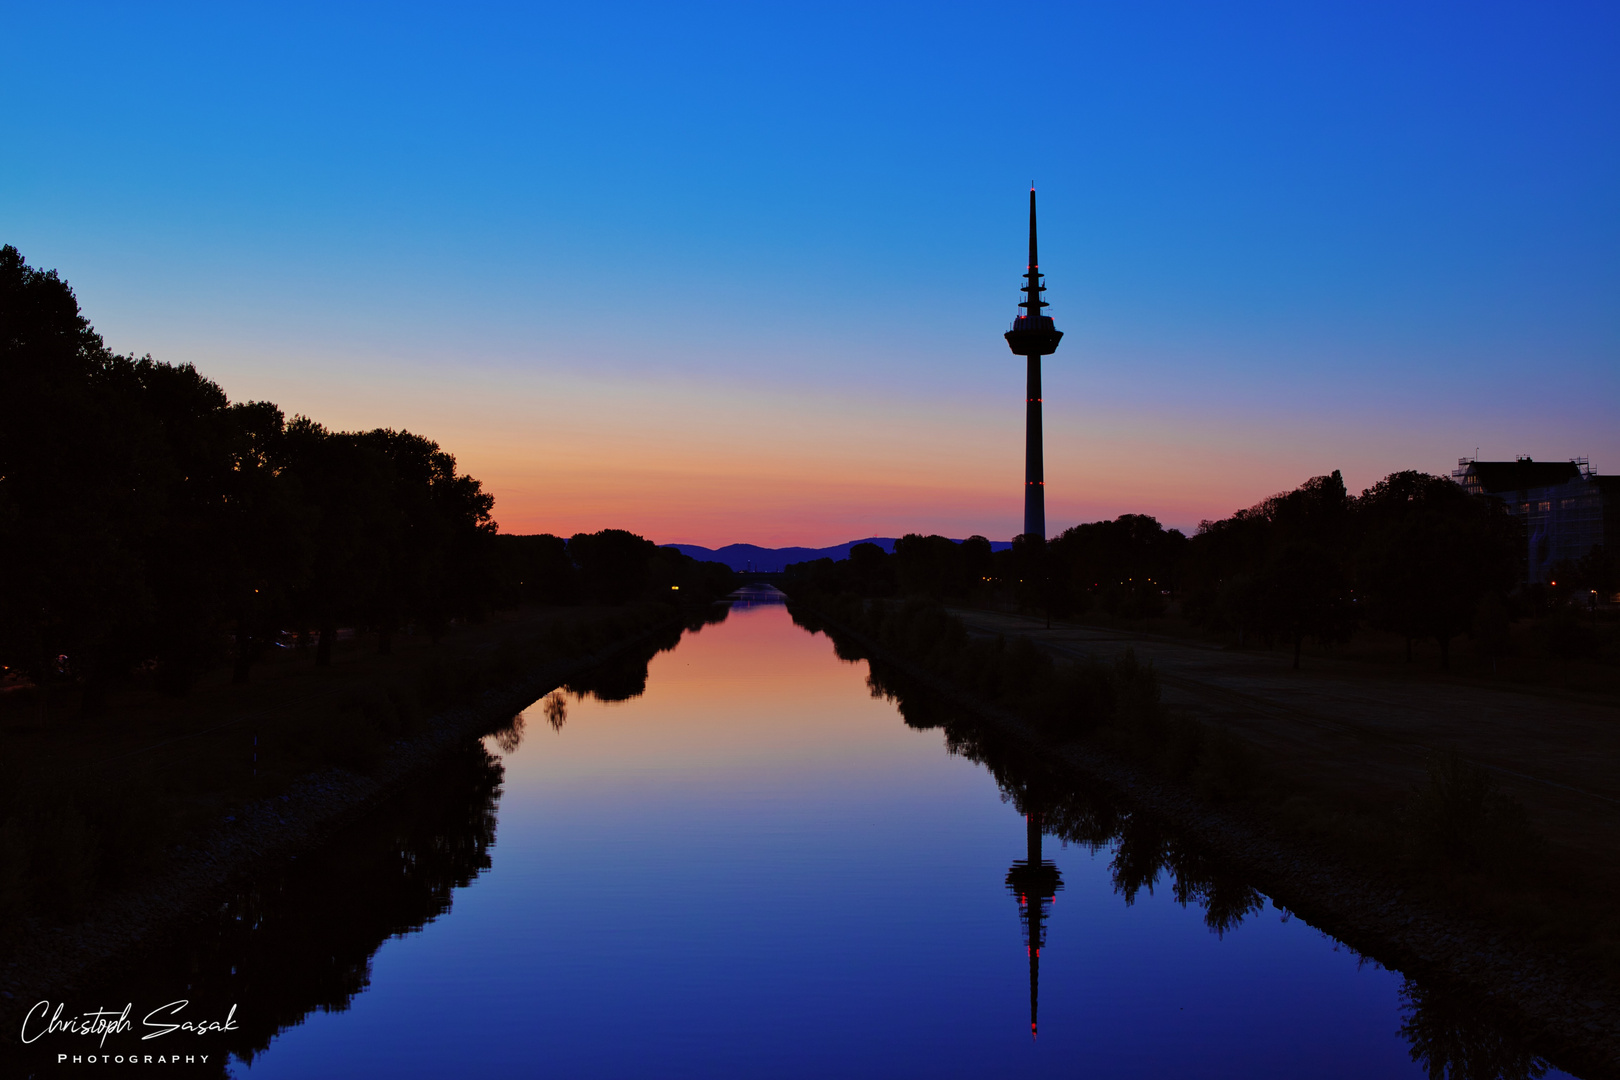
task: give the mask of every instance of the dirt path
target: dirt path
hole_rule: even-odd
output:
[[[952,609],[974,635],[1025,635],[1055,657],[1112,659],[1129,647],[1158,670],[1166,706],[1237,732],[1268,750],[1299,781],[1333,790],[1339,797],[1368,804],[1398,799],[1423,778],[1432,751],[1455,751],[1495,772],[1504,786],[1526,805],[1540,830],[1618,876],[1620,867],[1620,702],[1560,692],[1468,685],[1441,679],[1389,674],[1360,662],[1313,658],[1296,672],[1284,653],[1231,650],[1208,644],[1071,624],[1046,625],[1040,620],[999,612]]]

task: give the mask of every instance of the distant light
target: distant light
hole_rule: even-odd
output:
[[[678,590],[680,586],[676,585],[672,585],[671,588],[673,590]]]

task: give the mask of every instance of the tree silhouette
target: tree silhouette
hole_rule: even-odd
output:
[[[880,546],[870,543],[860,543],[851,548],[847,568],[850,578],[850,584],[855,592],[867,596],[884,596],[892,594],[896,587],[896,575],[892,558]]]
[[[622,603],[647,594],[650,585],[649,564],[661,552],[657,545],[635,534],[620,529],[608,529],[592,534],[575,534],[568,543],[568,553],[577,567],[586,595],[601,603]]]
[[[1133,619],[1161,614],[1165,608],[1164,594],[1176,587],[1187,538],[1177,530],[1165,530],[1156,519],[1148,515],[1126,514],[1116,519],[1078,525],[1066,530],[1050,544],[1070,599],[1077,607],[1093,600],[1111,614]]]
[[[70,288],[54,273],[34,269],[10,246],[0,248],[0,566],[0,663],[32,680],[45,700],[54,686],[76,686],[91,709],[114,681],[138,667],[148,668],[160,688],[183,693],[199,671],[228,660],[236,681],[247,681],[255,661],[286,629],[319,634],[314,663],[329,665],[339,624],[373,628],[384,653],[402,626],[420,627],[436,640],[456,618],[479,618],[493,603],[574,602],[585,592],[605,604],[647,598],[655,579],[666,601],[685,590],[697,602],[730,589],[730,570],[694,561],[618,529],[579,537],[569,546],[555,536],[496,539],[492,496],[434,441],[406,430],[335,432],[264,402],[236,403],[193,367],[114,355],[85,319]]]
[[[581,595],[578,574],[568,554],[568,541],[549,534],[527,535],[501,534],[494,538],[494,555],[499,593],[508,607],[523,604],[575,604]]]
[[[0,662],[25,673],[45,690],[69,678],[100,688],[116,670],[132,636],[150,619],[152,596],[143,575],[143,557],[158,527],[163,448],[150,418],[142,415],[132,391],[131,361],[113,355],[80,313],[73,291],[53,273],[32,269],[10,245],[0,248],[0,566]]]
[[[1188,612],[1201,622],[1226,624],[1238,632],[1240,643],[1248,629],[1257,630],[1269,640],[1280,639],[1292,646],[1294,667],[1298,668],[1303,642],[1309,637],[1326,644],[1347,641],[1358,620],[1350,589],[1349,551],[1352,540],[1352,505],[1338,470],[1329,475],[1315,477],[1294,491],[1282,493],[1220,522],[1204,522],[1188,546],[1189,576],[1195,584]]]
[[[1409,660],[1414,639],[1434,638],[1440,646],[1442,668],[1449,666],[1450,641],[1468,630],[1485,595],[1504,595],[1514,582],[1522,558],[1513,521],[1499,500],[1472,494],[1448,479],[1410,471],[1392,474],[1363,493],[1356,506],[1362,538],[1357,563],[1357,581],[1366,600],[1367,617],[1373,626],[1401,634],[1406,640]]]
[[[392,499],[392,465],[386,456],[353,434],[333,433],[309,418],[299,416],[286,426],[288,468],[317,514],[308,576],[294,598],[295,619],[317,631],[315,665],[329,667],[339,624],[364,622],[366,615],[379,605],[375,598],[384,586],[385,562],[379,557],[399,527]]]
[[[1043,614],[1049,627],[1053,617],[1067,615],[1071,607],[1068,582],[1053,547],[1042,537],[1032,534],[1022,534],[1014,538],[1010,554],[1010,574],[1014,583],[1014,593],[1020,606]]]
[[[980,574],[974,574],[975,569],[988,569],[989,542],[980,536],[962,545],[938,534],[925,536],[913,533],[896,540],[892,557],[899,590],[904,595],[927,596],[937,599],[965,597],[971,592]]]

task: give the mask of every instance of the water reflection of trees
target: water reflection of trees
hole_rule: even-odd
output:
[[[786,601],[785,595],[773,586],[766,584],[745,584],[729,596],[729,606],[734,609],[745,610],[760,607],[773,607],[782,606]]]
[[[647,636],[639,642],[621,650],[610,659],[569,679],[563,688],[577,700],[589,696],[605,702],[619,702],[633,699],[645,693],[650,661],[659,653],[673,649],[687,631],[696,631],[706,626],[723,622],[729,613],[730,604],[716,603],[691,613],[684,623],[671,623]]]
[[[490,866],[503,768],[477,740],[469,740],[402,794],[369,813],[329,841],[280,866],[253,875],[235,885],[214,914],[130,961],[128,970],[96,985],[97,1002],[133,1002],[137,1017],[165,1003],[185,999],[191,1002],[181,1019],[221,1019],[233,1003],[238,1031],[186,1043],[179,1033],[158,1042],[139,1042],[140,1031],[106,1040],[108,1053],[209,1053],[208,1071],[223,1077],[227,1053],[251,1062],[280,1032],[301,1022],[310,1011],[342,1011],[369,984],[372,956],[387,939],[413,932],[451,909],[453,894]],[[38,1047],[44,1054],[62,1049],[46,1039]]]
[[[1111,847],[1113,855],[1109,867],[1115,891],[1130,905],[1145,891],[1151,896],[1166,878],[1173,898],[1181,905],[1197,904],[1203,909],[1205,924],[1221,936],[1263,907],[1263,896],[1242,875],[1197,847],[1159,818],[1128,809],[1104,789],[1069,770],[1054,768],[1052,762],[934,694],[924,692],[880,661],[870,661],[868,684],[873,694],[894,701],[908,726],[943,729],[947,750],[984,766],[998,782],[1003,798],[1024,815],[1041,819],[1045,833],[1095,852]]]
[[[369,984],[372,956],[387,939],[411,933],[451,909],[453,893],[490,866],[503,768],[479,740],[468,740],[409,787],[334,837],[281,866],[263,870],[234,886],[216,915],[188,929],[184,937],[154,947],[95,988],[100,999],[134,1002],[138,1012],[184,998],[191,1016],[218,1019],[234,1003],[239,1031],[199,1044],[165,1046],[165,1052],[208,1052],[212,1074],[224,1076],[227,1054],[252,1062],[279,1032],[297,1025],[312,1011],[343,1011]],[[728,607],[721,603],[645,638],[607,663],[580,674],[563,689],[573,696],[620,702],[644,692],[651,658],[677,645],[685,631],[724,620]],[[489,733],[502,754],[517,750],[526,732],[526,716],[520,714]],[[567,717],[565,693],[557,690],[540,701],[541,712],[559,731]],[[155,1051],[155,1043],[140,1044],[137,1030],[123,1047],[108,1039],[108,1052]]]
[[[555,691],[543,700],[542,709],[548,723],[554,731],[560,732],[566,721],[567,714],[566,703],[566,697],[561,691]]]
[[[550,692],[535,704],[553,731],[560,732],[567,722],[569,696],[578,701],[590,696],[604,702],[626,701],[642,695],[645,691],[651,660],[660,653],[674,648],[686,632],[724,621],[729,611],[729,604],[717,603],[691,617],[683,624],[666,626],[623,650],[607,661],[579,673],[563,686]],[[491,734],[502,754],[510,754],[517,750],[526,734],[528,717],[525,709]]]
[[[1047,834],[1095,852],[1112,849],[1109,871],[1115,891],[1128,905],[1168,880],[1170,895],[1180,905],[1199,905],[1207,928],[1222,937],[1263,908],[1265,898],[1244,873],[1192,842],[1170,822],[1129,807],[1097,784],[1084,781],[1071,770],[1055,768],[1052,761],[879,659],[872,659],[862,645],[822,624],[814,615],[794,608],[795,621],[813,632],[827,632],[841,660],[867,662],[869,691],[894,703],[908,727],[942,730],[947,750],[984,766],[996,780],[1004,800]],[[1401,992],[1402,1018],[1400,1033],[1409,1042],[1411,1058],[1425,1068],[1431,1080],[1528,1080],[1545,1075],[1548,1062],[1528,1049],[1522,1035],[1481,1010],[1476,1000],[1407,978]],[[1031,956],[1032,1013],[1035,993],[1035,963]]]
[[[1531,1080],[1545,1075],[1548,1063],[1480,1016],[1476,1002],[1440,987],[1426,986],[1408,979],[1401,991],[1403,1022],[1399,1031],[1410,1043],[1412,1059],[1426,1069],[1430,1080]]]

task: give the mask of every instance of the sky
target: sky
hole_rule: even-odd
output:
[[[196,366],[238,400],[268,400],[337,428],[404,427],[435,439],[492,492],[503,532],[631,529],[662,543],[818,545],[915,531],[1009,539],[1022,522],[1023,370],[1000,337],[1017,311],[1030,183],[1040,192],[1042,270],[1063,345],[1044,365],[1048,530],[1134,511],[1187,530],[1337,468],[1355,491],[1400,468],[1446,473],[1463,457],[1588,458],[1600,473],[1620,469],[1620,8],[1604,4],[1381,3],[769,4],[43,4],[0,1],[0,240],[68,281],[113,349]]]

